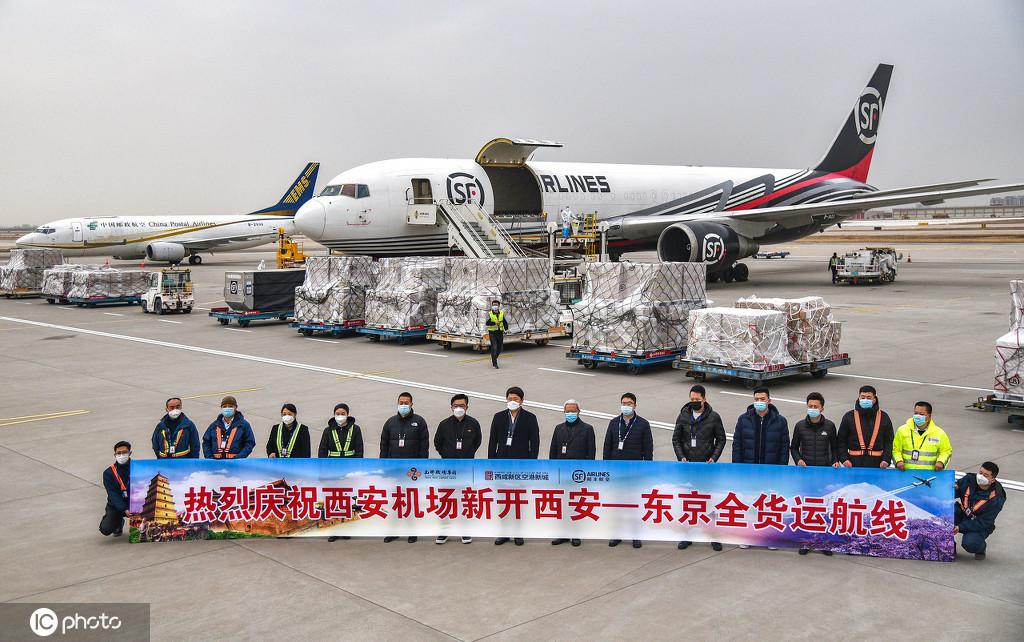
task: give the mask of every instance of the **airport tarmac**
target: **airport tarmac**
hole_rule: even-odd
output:
[[[639,396],[638,412],[655,423],[655,459],[673,460],[669,429],[692,383],[679,371],[661,368],[637,376],[604,368],[591,372],[564,358],[569,339],[547,346],[509,345],[500,370],[467,348],[446,351],[434,343],[373,343],[365,338],[305,338],[283,324],[221,327],[204,310],[220,303],[224,270],[272,262],[272,252],[216,256],[193,270],[198,306],[193,315],[145,316],[137,306],[84,309],[36,300],[0,300],[0,451],[1,600],[21,602],[149,602],[153,639],[260,639],[286,635],[298,639],[500,639],[856,638],[909,632],[935,639],[1024,639],[1024,517],[1016,507],[1024,494],[1012,489],[983,563],[962,551],[955,563],[812,555],[728,546],[720,553],[701,543],[679,552],[673,542],[649,542],[640,550],[587,540],[581,548],[553,547],[545,539],[499,548],[479,539],[472,544],[367,540],[243,540],[132,545],[96,532],[105,497],[99,479],[117,439],[131,440],[138,458],[150,458],[149,437],[169,395],[185,397],[185,411],[202,430],[213,418],[224,393],[236,396],[262,450],[282,402],[294,402],[316,441],[336,402],[346,400],[363,429],[368,455],[376,455],[379,431],[402,389],[414,393],[416,410],[433,426],[448,414],[450,393],[467,390],[472,398],[469,412],[486,426],[509,385],[522,385],[547,443],[565,398],[580,399],[584,413],[616,413],[620,393],[630,390]],[[802,416],[802,399],[813,389],[827,397],[826,416],[838,421],[865,382],[874,384],[894,423],[903,423],[918,399],[933,401],[936,421],[951,435],[956,469],[971,471],[987,458],[999,463],[1003,479],[1024,480],[1024,427],[1008,424],[1005,417],[964,408],[992,386],[994,340],[1007,331],[1010,279],[1023,277],[1024,244],[934,244],[899,247],[912,256],[890,286],[831,286],[826,256],[858,245],[795,244],[770,248],[794,252],[781,260],[750,260],[751,282],[712,285],[708,297],[726,306],[739,296],[824,296],[844,324],[842,346],[854,362],[819,381],[805,376],[772,385],[774,401],[792,424]],[[723,417],[728,432],[751,398],[742,384],[708,380],[709,402]],[[586,418],[603,435],[606,420]]]

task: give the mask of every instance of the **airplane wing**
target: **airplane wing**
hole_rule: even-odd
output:
[[[225,245],[231,242],[245,242],[265,239],[268,244],[274,239],[265,232],[260,234],[244,235],[235,234],[235,235],[211,239],[205,239],[190,241],[168,241],[180,244],[190,251],[209,251]]]
[[[640,238],[658,235],[665,228],[675,223],[697,221],[715,222],[731,227],[742,233],[745,226],[753,224],[761,228],[779,226],[787,228],[806,226],[817,223],[824,229],[860,212],[877,207],[917,203],[928,205],[943,202],[944,200],[989,194],[1024,190],[1024,183],[1002,185],[969,187],[960,189],[942,189],[904,193],[894,193],[902,190],[889,190],[885,193],[873,192],[869,196],[824,202],[753,209],[668,215],[624,216],[620,221],[623,236],[627,238]]]
[[[982,179],[973,179],[943,183],[930,184],[910,187],[897,188],[886,190],[879,190],[871,192],[871,196],[886,196],[921,192],[948,189],[957,189],[975,186],[985,182],[990,182],[996,179],[988,178]]]

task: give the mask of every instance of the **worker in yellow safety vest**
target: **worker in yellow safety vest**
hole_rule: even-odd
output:
[[[897,429],[893,445],[893,459],[898,470],[943,470],[947,465],[953,451],[948,437],[942,429],[932,421],[932,405],[926,401],[920,401],[915,404],[913,416]]]
[[[503,349],[503,341],[504,333],[509,327],[499,300],[493,300],[488,314],[486,327],[489,336],[490,352],[493,367],[497,369],[500,367],[497,360]]]

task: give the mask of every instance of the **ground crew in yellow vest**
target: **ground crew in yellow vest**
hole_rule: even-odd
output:
[[[508,330],[508,324],[504,312],[501,308],[499,300],[493,300],[487,318],[487,323],[486,327],[489,336],[490,352],[493,368],[499,368],[497,359],[503,350],[503,342],[504,332]]]
[[[349,458],[364,458],[363,441],[360,428],[350,414],[349,406],[344,403],[338,403],[334,409],[334,417],[329,422],[323,433],[318,450],[318,457],[323,458],[345,457]]]
[[[281,409],[281,422],[272,427],[269,439],[266,448],[268,458],[311,458],[311,452],[309,431],[307,426],[298,422],[296,405],[286,402]]]
[[[920,401],[915,404],[913,416],[896,430],[893,447],[893,459],[897,468],[901,470],[943,470],[947,465],[953,451],[947,435],[932,419],[932,405],[926,401]]]
[[[201,444],[198,431],[195,425],[183,412],[181,399],[177,397],[172,397],[165,402],[166,413],[156,426],[151,438],[153,451],[158,459],[169,458],[199,458],[201,450]]]

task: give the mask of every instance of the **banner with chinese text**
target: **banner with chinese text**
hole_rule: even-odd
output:
[[[626,461],[329,459],[248,459],[244,460],[133,460],[131,474],[132,541],[291,536],[450,536],[713,541],[756,546],[801,547],[875,556],[949,561],[953,560],[953,472],[900,472],[895,470]]]

